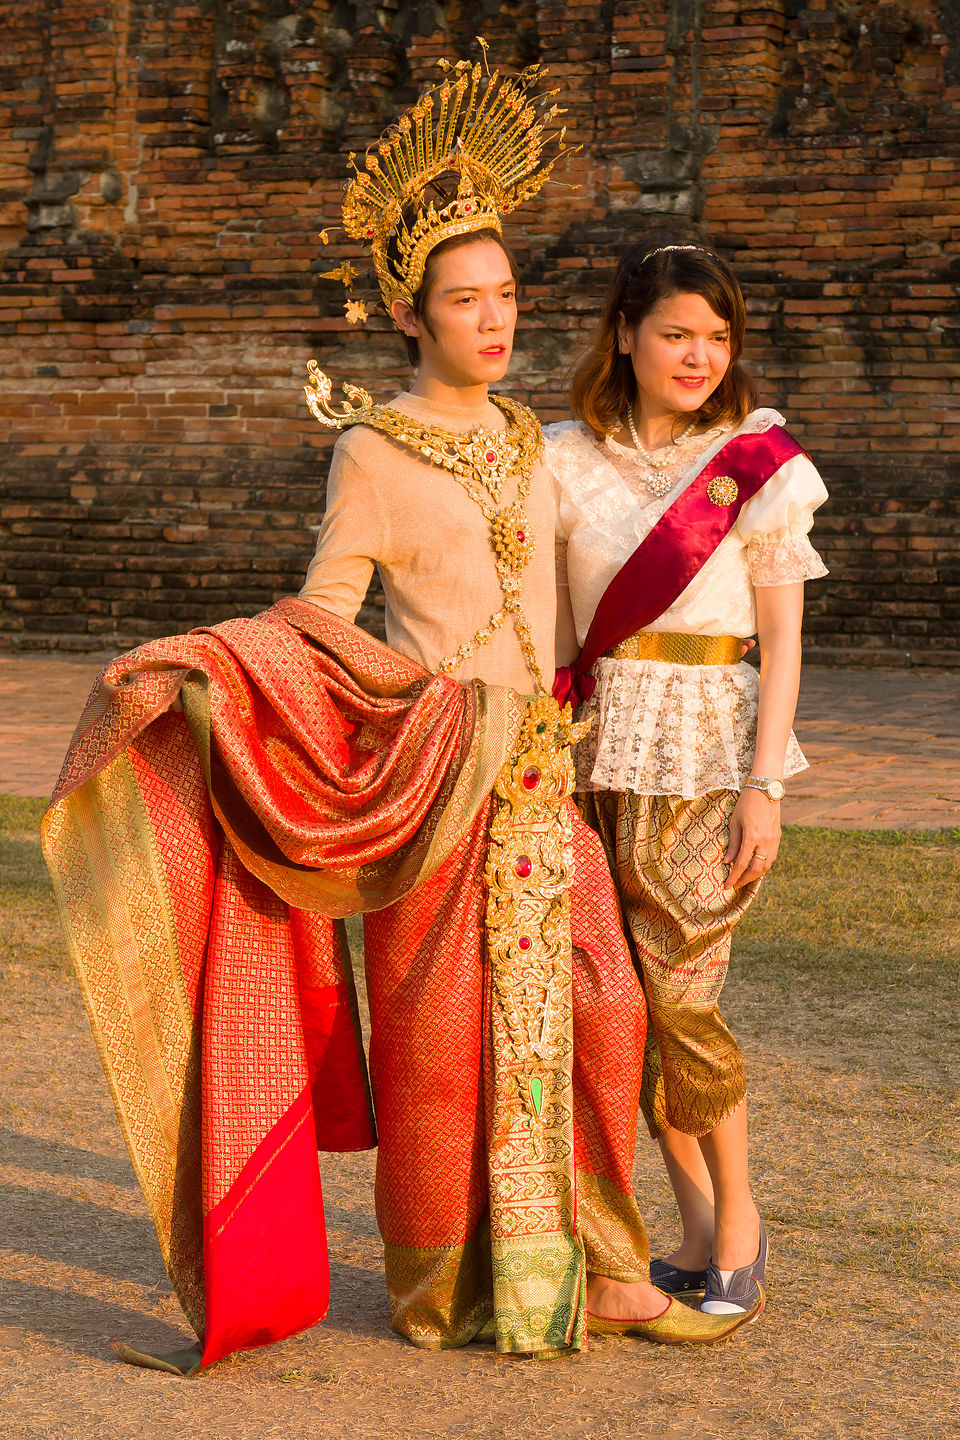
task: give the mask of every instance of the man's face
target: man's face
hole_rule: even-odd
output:
[[[406,332],[417,337],[420,349],[420,375],[451,386],[479,385],[498,381],[504,376],[510,360],[517,317],[516,285],[506,255],[498,243],[490,240],[453,249],[439,256],[431,267],[430,288],[424,320],[416,320],[407,307],[397,316]]]

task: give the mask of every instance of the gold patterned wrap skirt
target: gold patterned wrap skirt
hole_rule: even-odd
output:
[[[584,1292],[587,1271],[631,1282],[648,1276],[648,1245],[631,1184],[645,1027],[645,1003],[620,926],[616,898],[600,843],[568,801],[575,878],[570,907],[571,954],[560,1024],[560,1049],[541,1144],[532,1146],[522,1113],[509,1114],[508,1046],[494,991],[490,952],[484,938],[484,872],[488,853],[490,812],[480,817],[441,869],[414,894],[365,918],[365,962],[371,1017],[370,1065],[379,1135],[375,1196],[394,1328],[423,1349],[460,1346],[484,1331],[507,1353],[557,1353],[581,1348],[584,1336]]]
[[[596,791],[580,797],[585,817],[601,836],[617,885],[628,935],[648,1002],[648,1030],[644,1059],[640,1109],[654,1138],[670,1127],[699,1138],[728,1118],[745,1098],[745,1080],[741,1052],[720,1011],[718,1002],[727,972],[733,930],[757,893],[761,880],[732,891],[726,887],[727,866],[722,863],[738,793],[722,789],[693,799]]]

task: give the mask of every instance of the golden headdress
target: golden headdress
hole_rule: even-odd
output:
[[[368,149],[361,170],[353,153],[348,159],[355,173],[347,185],[342,206],[343,226],[350,237],[370,244],[378,284],[386,312],[397,298],[410,302],[421,285],[427,256],[443,240],[487,228],[502,232],[501,218],[540,191],[561,155],[571,150],[564,143],[565,127],[552,124],[563,111],[547,102],[558,92],[539,89],[548,71],[538,62],[514,76],[486,69],[486,42],[478,37],[485,63],[438,61],[443,76]],[[450,171],[459,176],[456,197],[438,205],[424,195],[434,181]],[[355,273],[351,267],[340,267],[326,274],[351,286]],[[366,318],[363,302],[348,302],[356,318]]]

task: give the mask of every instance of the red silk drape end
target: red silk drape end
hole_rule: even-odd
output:
[[[366,1100],[366,1077],[360,1065],[351,1011],[343,991],[331,986],[326,992],[300,990],[300,1002],[311,1087],[317,1148],[324,1151],[347,1152],[373,1148],[377,1141],[371,1113]]]
[[[229,1192],[204,1220],[205,1331],[202,1366],[206,1368],[234,1351],[269,1345],[320,1322],[328,1311],[330,1282],[320,1177],[310,1094],[306,1088],[246,1163]]]
[[[552,693],[553,697],[562,709],[568,702],[575,709],[591,697],[596,687],[596,679],[590,672],[585,672],[575,663],[574,665],[561,667],[556,671]]]
[[[296,957],[297,993],[318,1150],[341,1152],[373,1148],[377,1141],[358,1021],[349,947],[342,923],[331,923],[316,913],[290,909],[290,930]],[[340,983],[330,983],[330,976],[340,974]]]

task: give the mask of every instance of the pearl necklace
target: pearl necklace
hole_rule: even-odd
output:
[[[662,458],[655,458],[640,442],[631,406],[626,413],[626,423],[637,453],[637,464],[645,463],[653,473],[644,480],[647,489],[657,498],[661,498],[674,486],[674,478],[666,473],[674,457],[672,451]],[[671,444],[675,449],[695,430],[699,418],[695,416],[690,423]]]

